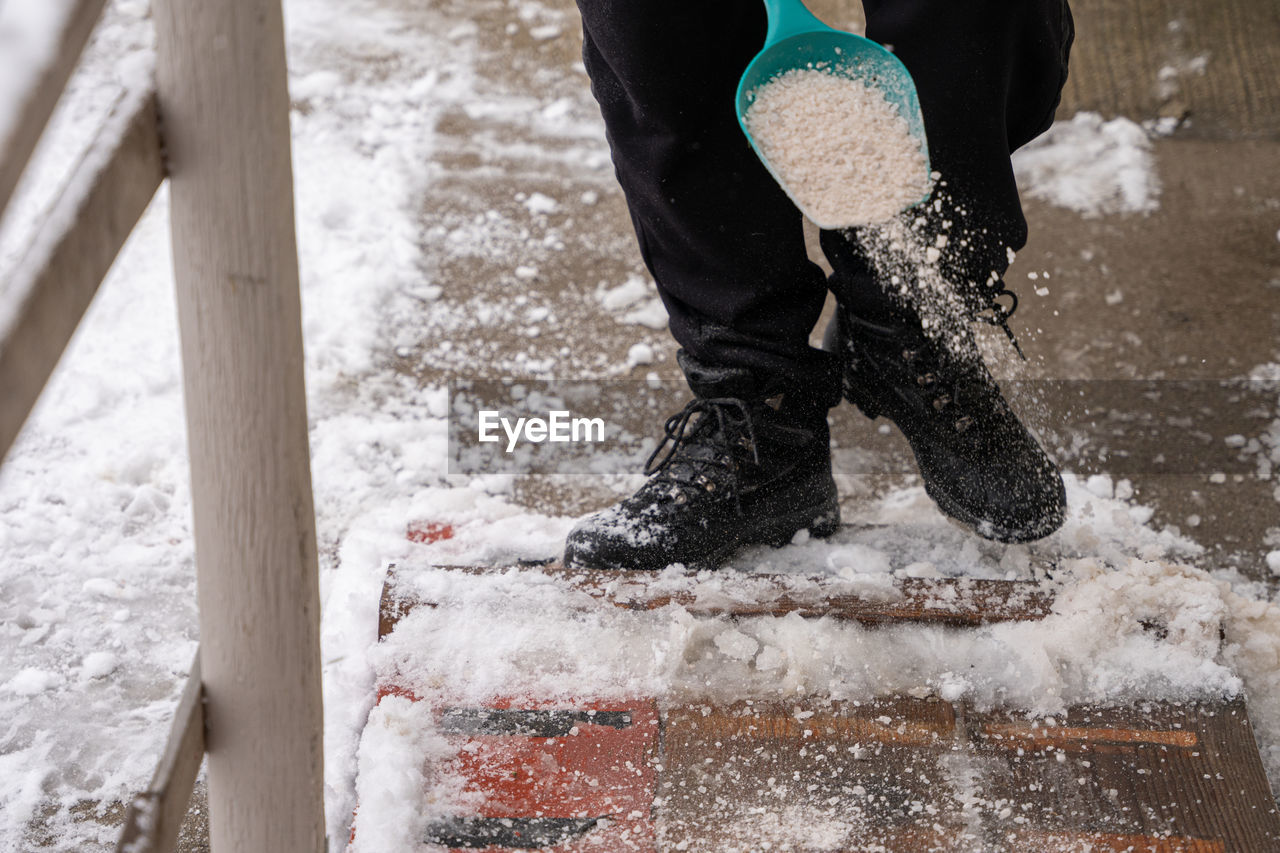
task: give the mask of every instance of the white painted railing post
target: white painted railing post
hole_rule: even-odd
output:
[[[158,107],[171,178],[172,234],[185,379],[198,575],[202,670],[205,685],[211,842],[215,851],[318,853],[324,845],[318,579],[305,404],[284,37],[280,0],[157,0]]]

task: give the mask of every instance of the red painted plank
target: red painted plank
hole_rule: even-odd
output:
[[[457,756],[447,764],[449,771],[467,779],[463,793],[481,793],[485,801],[476,814],[488,817],[610,817],[637,820],[649,816],[656,783],[654,763],[658,740],[658,710],[652,702],[591,703],[569,706],[576,710],[591,708],[600,712],[626,711],[632,723],[622,728],[578,722],[563,737],[538,737],[489,734],[448,736],[457,745]],[[492,703],[491,707],[546,708],[555,706],[523,702]]]

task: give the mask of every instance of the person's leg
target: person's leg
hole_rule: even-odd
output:
[[[1049,128],[1066,76],[1073,26],[1066,0],[988,0],[958,4],[947,0],[864,0],[868,37],[890,46],[910,71],[917,87],[930,147],[931,164],[945,185],[934,195],[942,201],[941,210],[926,209],[929,241],[950,222],[947,245],[943,248],[939,267],[975,311],[1001,287],[998,283],[1009,263],[1009,250],[1021,250],[1028,237],[1009,154]],[[839,232],[824,232],[820,243],[836,271],[832,289],[843,288],[850,300],[865,304],[869,312],[882,297],[867,279],[874,277],[856,243]]]
[[[829,535],[839,524],[838,498],[832,474],[826,412],[841,396],[837,360],[807,344],[824,302],[827,285],[820,268],[807,260],[800,214],[758,161],[737,124],[733,101],[738,79],[765,36],[765,15],[760,3],[728,0],[578,0],[584,23],[584,61],[603,115],[618,178],[624,189],[642,254],[668,310],[673,335],[683,348],[678,359],[696,399],[666,422],[664,439],[645,470],[652,478],[631,497],[578,523],[566,539],[564,563],[584,568],[657,570],[673,563],[702,567],[716,565],[743,544],[788,542],[799,529]]]
[[[762,4],[704,0],[578,0],[584,24],[584,61],[603,115],[618,179],[624,190],[642,254],[668,310],[672,334],[689,356],[709,366],[746,368],[770,383],[819,385],[838,396],[836,376],[826,355],[808,346],[808,337],[821,311],[827,286],[820,269],[806,258],[800,214],[759,162],[738,126],[733,104],[738,78],[763,43],[766,21]]]
[[[823,232],[822,245],[835,270],[830,284],[839,301],[837,341],[844,361],[844,394],[870,417],[884,415],[895,422],[910,442],[926,488],[942,510],[987,537],[1010,542],[1032,541],[1056,530],[1065,518],[1065,491],[1057,467],[1009,407],[979,356],[967,319],[989,309],[1001,290],[1010,252],[1025,245],[1026,232],[1009,153],[1044,130],[1051,121],[1065,76],[1072,29],[1065,0],[988,0],[961,4],[942,0],[865,0],[869,37],[892,46],[917,83],[933,165],[943,181],[930,204],[909,214],[914,233],[907,240],[942,250],[935,270],[920,271],[921,257],[889,264],[909,298],[898,298],[899,287],[884,279],[884,270],[866,259],[861,242],[837,232]],[[937,314],[935,306],[911,302],[926,286],[939,285],[961,299],[961,310],[942,334],[924,331],[921,314]]]

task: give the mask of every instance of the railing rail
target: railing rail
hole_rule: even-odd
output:
[[[55,202],[31,248],[18,265],[0,309],[0,427],[0,460],[12,445],[115,258],[166,176],[157,133],[154,90],[123,96],[75,170],[61,197]]]
[[[39,73],[35,83],[23,99],[9,127],[0,126],[0,218],[4,212],[18,182],[86,45],[105,4],[105,0],[73,0],[61,22],[55,50],[51,59]]]
[[[170,737],[147,791],[138,795],[129,805],[116,853],[162,853],[174,850],[205,752],[205,738],[204,699],[198,651],[176,711]]]
[[[156,0],[158,61],[157,88],[122,98],[54,206],[0,303],[0,462],[5,457],[116,256],[166,176],[171,185],[171,222],[191,469],[201,648],[180,703],[168,745],[149,790],[134,801],[118,850],[172,851],[202,759],[208,756],[211,842],[214,849],[318,852],[324,845],[318,574],[308,448],[283,24],[280,0]],[[22,101],[13,129],[0,128],[0,215],[5,208],[106,1],[67,0],[57,49]]]

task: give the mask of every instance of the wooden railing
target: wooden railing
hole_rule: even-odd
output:
[[[119,846],[131,852],[173,850],[202,759],[208,758],[210,836],[214,850],[319,852],[324,846],[318,580],[307,433],[283,27],[279,0],[156,0],[157,70],[155,87],[129,93],[118,102],[0,296],[0,458],[7,454],[111,264],[166,176],[170,180],[172,233],[191,468],[201,646],[150,790],[134,799]],[[104,0],[71,0],[47,68],[40,69],[9,128],[0,127],[0,215],[6,206],[104,6]]]

